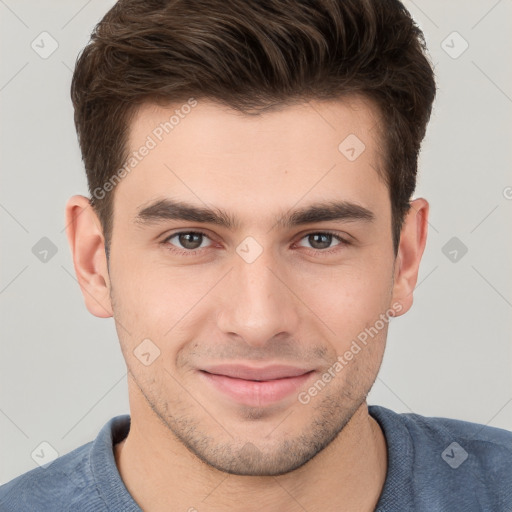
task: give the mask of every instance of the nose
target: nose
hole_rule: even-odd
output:
[[[300,302],[294,295],[291,276],[284,267],[278,263],[270,251],[264,250],[258,258],[250,264],[237,255],[234,256],[234,267],[225,279],[220,293],[219,312],[217,319],[219,329],[226,334],[237,335],[250,345],[256,347],[262,347],[275,336],[285,334],[295,334],[300,318],[299,314]]]

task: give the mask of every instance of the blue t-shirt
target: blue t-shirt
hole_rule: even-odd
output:
[[[433,418],[409,413],[399,414],[381,406],[369,406],[369,412],[378,422],[383,430],[388,448],[388,469],[386,479],[376,510],[378,512],[459,512],[512,512],[512,432],[479,424],[443,418]],[[48,466],[34,469],[14,479],[0,487],[0,512],[74,511],[89,512],[141,512],[140,508],[128,492],[122,481],[115,462],[113,446],[125,438],[130,428],[130,415],[122,415],[111,419],[101,430],[96,439],[57,459]]]

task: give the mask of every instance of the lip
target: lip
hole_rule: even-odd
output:
[[[244,365],[230,365],[226,364],[207,367],[200,370],[199,375],[212,387],[240,404],[259,407],[272,404],[280,401],[292,394],[297,393],[299,388],[314,374],[314,370],[283,365],[276,365],[258,368]]]
[[[200,368],[205,371],[211,374],[222,375],[229,377],[240,379],[256,381],[264,381],[299,376],[309,372],[312,368],[303,368],[286,365],[270,365],[262,367],[257,367],[240,364],[222,364]]]

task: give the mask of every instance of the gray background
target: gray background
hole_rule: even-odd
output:
[[[92,439],[110,417],[128,412],[126,372],[112,319],[98,319],[87,313],[74,273],[64,228],[64,208],[67,198],[75,193],[88,194],[73,123],[69,90],[71,74],[78,52],[87,42],[93,26],[114,3],[106,0],[72,1],[0,0],[0,32],[2,52],[0,75],[1,124],[0,129],[2,185],[0,192],[1,253],[0,296],[1,320],[0,387],[0,484],[36,466],[34,453],[53,451],[45,442],[61,455]],[[510,65],[512,34],[512,0],[450,1],[417,0],[404,2],[425,33],[440,89],[422,153],[416,197],[425,197],[431,204],[430,227],[412,310],[391,323],[384,364],[368,401],[399,411],[458,418],[512,430],[512,360],[511,339],[512,295],[512,218],[512,176],[510,172],[512,132],[512,73]],[[39,242],[46,236],[58,251],[41,262]],[[52,49],[52,38],[59,46],[51,55],[39,55]]]

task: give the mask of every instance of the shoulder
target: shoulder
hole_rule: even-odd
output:
[[[77,448],[71,452],[58,458],[48,465],[33,469],[17,477],[0,487],[0,509],[4,511],[40,510],[36,507],[48,507],[47,511],[60,504],[71,504],[75,496],[86,488],[90,488],[93,478],[88,468],[87,461],[92,443],[92,441]]]
[[[502,429],[471,422],[441,417],[428,417],[412,413],[398,413],[379,406],[369,406],[369,412],[379,423],[385,435],[388,446],[388,461],[393,470],[398,466],[403,466],[402,481],[407,480],[407,486],[413,496],[422,496],[432,504],[451,503],[467,504],[469,510],[512,510],[512,432]]]
[[[370,406],[373,416],[389,428],[399,424],[406,428],[417,451],[430,450],[432,446],[449,448],[451,443],[457,443],[460,447],[454,446],[449,449],[448,456],[453,451],[456,455],[460,452],[459,458],[465,457],[461,449],[470,450],[467,454],[480,463],[485,465],[491,460],[494,464],[502,462],[510,464],[512,460],[512,432],[507,430],[472,422],[442,417],[428,417],[412,413],[398,413],[379,406]],[[446,457],[442,452],[439,456]]]
[[[82,511],[107,511],[106,503],[112,496],[112,488],[114,493],[123,491],[120,477],[116,473],[113,451],[113,442],[125,436],[129,426],[129,416],[116,416],[107,422],[101,430],[94,441],[89,442],[58,458],[48,464],[29,471],[0,486],[0,511],[5,512],[35,512],[53,510]]]

